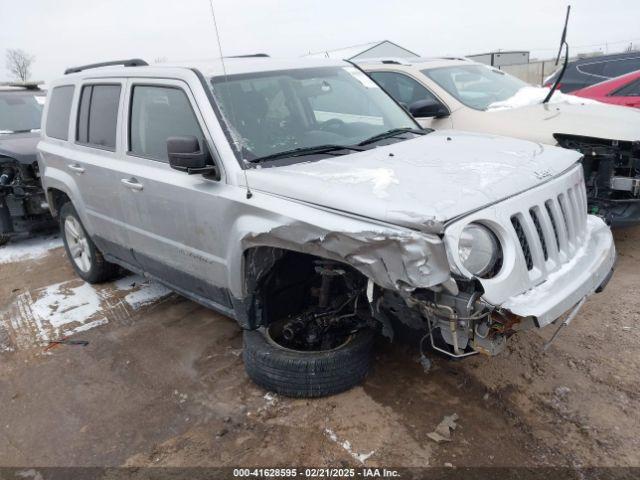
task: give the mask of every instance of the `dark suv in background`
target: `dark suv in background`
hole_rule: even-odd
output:
[[[558,88],[564,93],[568,93],[613,78],[621,76],[640,69],[640,51],[639,51],[585,58],[570,62]],[[559,69],[546,79],[545,86],[551,87],[560,73]]]
[[[40,128],[42,112],[45,100],[45,93],[35,84],[0,84],[0,245],[4,244],[14,235],[42,229],[55,225],[49,212],[39,178],[36,147],[40,137]]]

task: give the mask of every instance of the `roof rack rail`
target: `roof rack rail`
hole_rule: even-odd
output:
[[[264,53],[254,53],[256,54],[251,54],[239,55],[224,57],[227,58],[266,58],[270,57],[268,54]]]
[[[90,69],[102,67],[109,66],[121,65],[127,67],[148,66],[147,62],[141,59],[129,59],[125,60],[120,60],[105,62],[90,64],[66,69],[64,73],[65,75],[79,72]]]

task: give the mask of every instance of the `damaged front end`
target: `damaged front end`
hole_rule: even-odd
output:
[[[389,338],[406,329],[420,331],[423,341],[429,338],[433,348],[453,357],[461,357],[475,353],[498,355],[514,333],[532,328],[542,328],[568,315],[571,319],[588,296],[604,288],[613,270],[616,255],[611,232],[602,219],[588,214],[582,166],[578,162],[566,171],[524,192],[447,222],[441,232],[426,233],[388,226],[374,225],[363,219],[317,214],[315,224],[299,221],[277,226],[261,233],[243,236],[244,270],[242,294],[233,301],[238,320],[245,329],[267,328],[282,345],[297,350],[334,348],[356,331],[365,328],[376,328]]]
[[[583,164],[589,204],[589,212],[603,217],[607,223],[615,227],[631,226],[640,223],[640,141],[622,141],[564,134],[553,135],[560,146],[579,151],[584,155]]]
[[[0,156],[0,243],[6,243],[12,236],[44,229],[56,225],[49,212],[44,193],[40,181],[37,162],[30,164],[21,163],[12,158]]]

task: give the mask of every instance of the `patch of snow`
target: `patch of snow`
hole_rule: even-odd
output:
[[[19,295],[9,309],[0,316],[0,332],[4,327],[9,333],[8,339],[13,339],[8,345],[0,344],[4,350],[15,347],[22,348],[29,348],[47,341],[89,330],[108,323],[113,320],[123,320],[132,316],[137,310],[158,300],[170,293],[165,287],[134,275],[116,281],[114,287],[96,286],[76,280],[56,284],[31,291],[27,290]],[[123,292],[128,292],[123,298]]]
[[[488,111],[492,111],[519,108],[537,104],[541,104],[548,94],[550,89],[545,87],[524,87],[518,91],[515,95],[506,100],[492,103],[487,108]],[[578,105],[597,104],[597,101],[572,95],[566,94],[556,90],[549,102],[551,104],[567,104]]]
[[[266,401],[266,407],[270,407],[275,405],[277,401],[277,396],[276,394],[271,392],[267,392],[263,397]]]
[[[108,321],[105,317],[97,320],[88,322],[84,324],[74,328],[70,330],[65,331],[64,334],[66,336],[72,335],[72,334],[86,331],[108,323]]]
[[[56,330],[66,325],[76,323],[83,324],[92,319],[102,319],[100,314],[101,298],[96,290],[89,283],[84,283],[77,287],[69,287],[68,282],[51,285],[47,287],[40,293],[40,297],[31,304],[31,312],[35,320],[45,320]]]
[[[158,283],[146,281],[144,283],[138,284],[140,288],[133,292],[126,295],[124,300],[134,309],[138,309],[153,303],[164,296],[169,294],[170,290]]]
[[[331,441],[335,442],[339,445],[345,450],[355,459],[359,461],[363,464],[375,453],[375,450],[371,451],[367,453],[360,453],[354,452],[350,442],[348,440],[340,441],[336,434],[329,428],[325,428],[325,433]]]
[[[373,169],[363,168],[358,168],[342,173],[321,173],[306,171],[295,171],[298,173],[318,178],[325,180],[338,182],[352,185],[366,183],[372,183],[373,187],[373,193],[379,198],[384,198],[388,197],[387,189],[392,185],[398,185],[400,182],[396,177],[393,169],[387,168],[377,168]]]
[[[5,264],[40,258],[45,256],[50,250],[64,246],[63,245],[62,239],[57,237],[47,236],[27,239],[14,243],[10,243],[4,246],[0,247],[0,264]]]

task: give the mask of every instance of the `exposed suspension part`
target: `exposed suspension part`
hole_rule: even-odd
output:
[[[317,298],[316,304],[311,306],[301,313],[269,326],[273,338],[284,346],[297,350],[306,350],[310,351],[327,350],[337,347],[346,341],[348,337],[359,329],[368,325],[367,319],[358,314],[359,300],[364,293],[365,285],[360,277],[337,262],[325,260],[316,260],[314,268],[320,282],[315,282],[311,290],[312,297]]]

